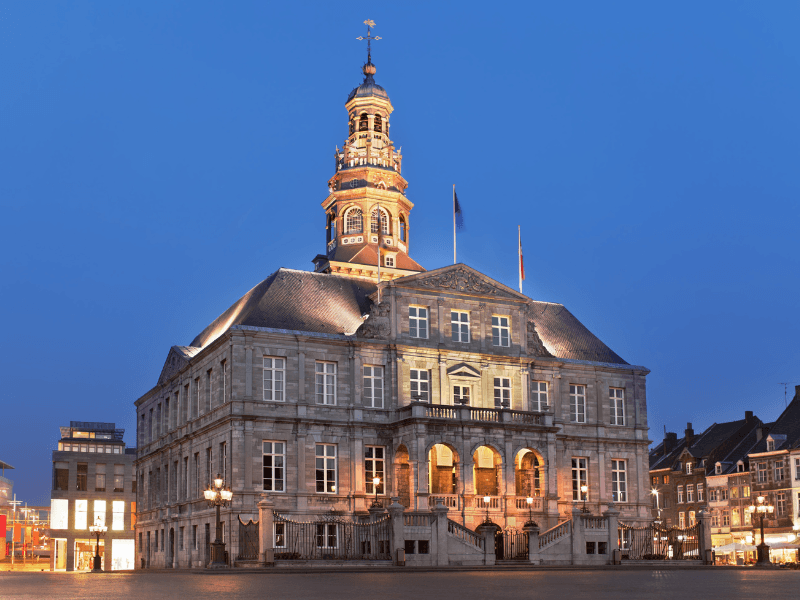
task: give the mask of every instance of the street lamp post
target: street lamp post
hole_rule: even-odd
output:
[[[107,526],[101,523],[99,516],[94,525],[90,526],[89,530],[96,535],[96,550],[95,555],[93,558],[93,567],[92,572],[96,573],[103,572],[101,558],[99,551],[99,537],[102,533],[104,536],[107,531]]]
[[[580,490],[583,497],[583,501],[584,501],[582,512],[584,513],[588,513],[589,512],[587,508],[586,509],[586,504],[588,493],[588,485],[584,484],[580,486]]]
[[[228,504],[232,498],[232,491],[228,489],[224,489],[224,481],[220,475],[217,475],[208,489],[204,491],[204,497],[209,503],[216,508],[216,539],[211,545],[212,560],[209,568],[226,568],[225,557],[225,545],[221,538],[222,537],[221,526],[220,507]]]
[[[526,502],[529,508],[529,519],[528,523],[525,524],[528,525],[533,525],[532,512],[532,510],[533,498],[529,496],[529,497],[526,498]]]
[[[661,519],[661,511],[659,501],[659,491],[655,488],[651,489],[651,494],[655,496],[656,500],[657,510],[657,519],[660,523]]]
[[[771,565],[769,547],[765,542],[764,525],[764,520],[767,514],[772,514],[774,511],[774,506],[767,504],[764,496],[758,496],[756,503],[748,507],[748,511],[753,514],[757,513],[760,518],[760,524],[761,542],[757,547],[757,566],[766,566]]]
[[[491,521],[489,517],[489,504],[491,499],[489,495],[484,495],[483,499],[485,505],[486,513],[485,523],[491,523]]]
[[[373,477],[372,481],[375,493],[375,499],[372,505],[374,507],[380,508],[380,504],[378,501],[378,487],[381,481],[380,477],[375,476],[377,477]]]

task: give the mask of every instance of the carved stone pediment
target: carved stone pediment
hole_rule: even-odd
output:
[[[486,295],[502,298],[519,298],[501,286],[492,284],[490,279],[485,278],[469,267],[460,265],[454,268],[439,274],[427,274],[415,277],[413,281],[408,284],[412,286],[439,290]]]
[[[468,377],[480,378],[481,374],[480,370],[465,363],[460,363],[447,369],[447,373],[449,376]]]
[[[169,380],[186,365],[188,364],[189,360],[174,348],[171,348],[158,380],[158,384],[162,384]]]

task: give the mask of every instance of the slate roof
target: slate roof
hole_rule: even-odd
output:
[[[695,459],[708,458],[718,449],[724,446],[726,442],[733,447],[747,435],[751,428],[754,429],[758,420],[754,418],[749,421],[741,420],[724,423],[714,423],[703,432],[695,437],[692,444],[689,448],[689,452]],[[673,468],[686,447],[686,437],[677,440],[675,447],[665,456],[663,451],[664,447],[663,441],[651,450],[649,456],[650,470]]]
[[[772,434],[785,435],[786,439],[781,442],[776,441],[775,450],[779,450],[790,449],[800,447],[800,386],[796,386],[796,391],[795,396],[771,427],[767,433],[751,451],[751,453],[767,452],[766,444],[768,436]]]
[[[377,266],[378,254],[378,245],[370,243],[368,244],[346,245],[340,245],[328,256],[328,260],[334,261]],[[424,272],[424,268],[406,254],[399,251],[396,255],[395,268],[406,270]]]

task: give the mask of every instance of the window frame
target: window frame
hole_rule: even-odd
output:
[[[492,315],[491,319],[492,325],[492,345],[495,347],[511,347],[511,317],[506,315]],[[505,320],[505,324],[503,324],[503,320]]]
[[[409,369],[409,386],[411,398],[414,399],[414,396],[424,396],[421,401],[426,402],[430,402],[431,398],[430,391],[431,375],[429,370],[425,369]],[[425,388],[424,392],[420,389],[424,383]],[[424,374],[425,378],[420,378],[420,374]]]
[[[613,387],[609,387],[610,418],[610,424],[617,426],[625,426],[625,388]]]
[[[273,402],[286,402],[286,357],[274,356],[262,356],[262,397],[264,401]],[[269,375],[270,390],[267,389],[268,375]],[[282,366],[276,366],[276,361],[281,361]],[[267,366],[267,361],[270,361],[270,366]],[[282,389],[275,389],[278,387]]]
[[[417,339],[428,339],[429,335],[429,316],[430,312],[428,307],[424,307],[415,305],[409,305],[409,337]],[[424,329],[424,335],[420,335],[422,329]],[[424,315],[420,315],[420,311],[424,311]],[[413,310],[415,314],[411,314]]]
[[[586,485],[588,489],[588,473],[589,457],[571,457],[572,501],[584,501],[588,500],[588,490],[584,495],[580,490],[581,486]]]
[[[386,455],[386,446],[365,445],[364,450],[364,465],[365,487],[365,493],[369,495],[375,495],[374,485],[372,479],[377,476],[382,480],[378,487],[377,495],[385,495],[386,483],[386,471],[385,467]],[[370,450],[372,454],[370,457]]]
[[[455,383],[452,386],[452,396],[454,405],[458,405],[469,406],[472,397],[471,390],[471,384]],[[460,401],[466,399],[465,403]],[[467,394],[464,394],[465,390]]]
[[[684,486],[680,485],[676,487],[677,499],[677,503],[682,504],[684,503]]]
[[[324,443],[317,443],[315,446],[315,479],[316,485],[315,489],[318,494],[338,494],[338,448],[336,444]],[[328,455],[328,449],[332,449],[333,453]],[[320,469],[320,460],[324,461]],[[331,459],[333,462],[332,469],[330,463]],[[323,454],[318,454],[322,448]],[[328,476],[333,473],[332,479]],[[322,490],[319,489],[322,484]],[[319,477],[322,473],[322,478]]]
[[[501,377],[493,377],[493,389],[494,407],[495,409],[506,408],[510,408],[512,400],[512,386],[510,377]]]
[[[549,386],[547,381],[537,380],[530,382],[532,383],[531,390],[531,394],[530,409],[535,412],[546,412],[549,408]],[[544,404],[542,404],[542,394],[544,394]],[[543,391],[540,386],[545,386]]]
[[[381,409],[385,408],[384,402],[385,398],[384,378],[385,372],[384,366],[380,365],[366,365],[362,365],[362,405],[367,408]]]
[[[611,463],[612,485],[612,501],[623,503],[627,502],[627,459],[612,459]]]
[[[282,440],[262,440],[262,491],[274,493],[286,493],[286,442]],[[281,451],[277,453],[275,445],[277,444],[281,445]],[[267,489],[267,480],[270,479],[272,489]],[[276,489],[276,482],[279,482],[282,489]],[[266,473],[269,468],[271,477],[266,477]],[[266,444],[270,444],[269,452],[267,451]],[[269,456],[271,465],[266,465]],[[280,474],[277,477],[276,473]]]
[[[470,330],[470,311],[451,309],[451,341],[458,343],[470,343],[471,339]],[[454,315],[466,316],[466,320],[460,317],[456,320]],[[466,335],[466,339],[462,338]]]
[[[578,384],[569,384],[570,412],[570,422],[577,423],[586,423],[586,385]],[[582,393],[578,391],[582,389]]]
[[[315,401],[316,405],[337,406],[337,378],[338,366],[336,362],[316,360],[315,363]],[[332,366],[332,372],[328,371],[328,366]],[[329,391],[328,387],[332,387],[332,395]],[[320,383],[320,376],[323,376],[322,383]],[[320,392],[320,385],[322,385],[322,392]],[[321,365],[322,371],[318,370]]]
[[[354,206],[347,209],[345,212],[343,220],[344,230],[343,235],[359,234],[363,233],[364,226],[363,225],[363,211],[359,206]],[[356,217],[351,217],[351,213],[353,214],[358,213],[358,219],[357,217],[358,225],[356,229]],[[351,218],[352,220],[352,227],[351,224]]]

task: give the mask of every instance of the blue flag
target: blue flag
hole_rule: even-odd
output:
[[[454,188],[454,206],[453,204],[454,212],[454,219],[458,229],[464,229],[464,222],[462,210],[459,203],[457,196]]]

